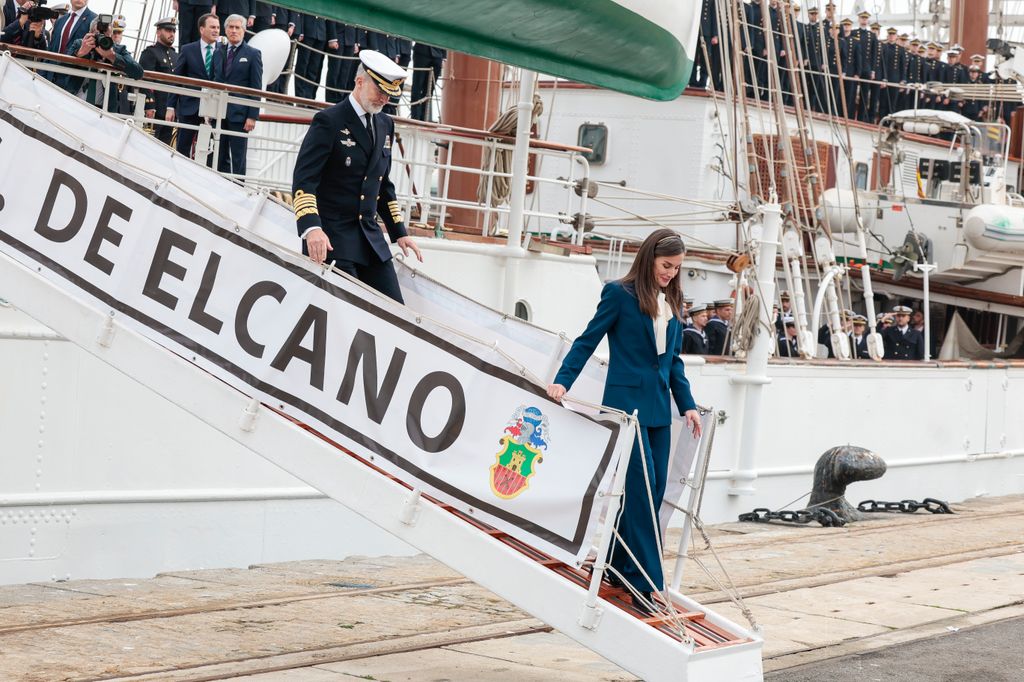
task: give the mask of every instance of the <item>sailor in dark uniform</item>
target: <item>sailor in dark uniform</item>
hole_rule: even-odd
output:
[[[399,302],[403,300],[391,259],[392,255],[388,241],[376,221],[379,213],[391,242],[398,244],[407,256],[410,248],[422,262],[419,249],[407,233],[389,174],[395,137],[393,120],[381,111],[390,98],[400,94],[406,71],[392,60],[374,50],[361,50],[353,93],[341,102],[316,114],[306,134],[296,160],[293,178],[293,203],[299,235],[305,240],[304,249],[314,262],[335,261],[338,268]]]
[[[912,311],[908,306],[897,306],[892,309],[895,316],[895,324],[884,330],[883,336],[885,351],[885,358],[891,360],[924,360],[924,338],[922,333],[909,325]]]
[[[784,335],[784,330],[783,319],[788,316],[792,316],[791,307],[791,299],[790,294],[786,291],[781,291],[780,296],[781,308],[778,308],[779,312],[774,317],[774,323],[778,336]]]
[[[684,295],[683,300],[683,329],[692,326],[692,322],[690,314],[690,310],[694,304],[694,300],[692,296]]]
[[[724,355],[729,354],[730,323],[734,309],[734,301],[730,298],[717,300],[714,302],[715,316],[710,319],[705,330],[708,342],[708,355]]]
[[[172,73],[179,55],[173,46],[177,29],[177,20],[173,15],[156,22],[156,42],[144,49],[140,54],[139,63],[144,70],[168,74]],[[168,93],[151,90],[145,90],[145,117],[163,122],[166,113]],[[157,139],[170,146],[174,128],[164,125],[156,125],[154,134]]]
[[[963,106],[961,112],[964,116],[972,120],[980,121],[982,117],[982,112],[984,108],[984,102],[978,98],[969,98],[963,101]],[[980,66],[973,64],[968,69],[969,78],[968,83],[972,85],[982,85]]]
[[[880,48],[880,56],[881,70],[879,77],[883,82],[880,88],[880,99],[877,113],[879,118],[883,118],[888,115],[899,111],[901,92],[895,85],[905,83],[906,65],[905,50],[898,45],[898,29],[890,27],[887,31],[887,40]]]
[[[854,118],[857,110],[860,87],[859,79],[864,69],[864,46],[852,31],[852,19],[846,18],[841,21],[842,33],[838,40],[840,59],[840,72],[844,77],[836,82],[842,82],[845,100],[841,100],[837,92],[837,107],[842,111],[842,115],[847,118]]]
[[[858,314],[853,317],[852,321],[853,329],[849,334],[851,342],[852,356],[855,359],[870,359],[867,343],[866,322],[866,318]]]
[[[797,331],[794,318],[790,316],[785,316],[783,321],[785,332],[778,337],[778,353],[780,357],[796,358],[800,357],[797,336]]]
[[[690,313],[691,325],[683,329],[682,340],[682,355],[708,355],[708,340],[705,328],[708,321],[707,305],[702,304],[690,307]]]

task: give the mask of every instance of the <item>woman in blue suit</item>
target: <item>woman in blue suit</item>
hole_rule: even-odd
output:
[[[630,413],[637,410],[639,430],[628,467],[623,502],[617,522],[622,544],[613,539],[609,561],[615,572],[633,588],[635,606],[648,612],[652,590],[662,590],[664,582],[658,541],[660,532],[657,516],[665,491],[671,436],[672,400],[695,437],[700,436],[700,420],[680,356],[682,341],[682,294],[679,273],[685,250],[683,240],[672,230],[660,229],[648,236],[640,247],[629,273],[622,279],[605,284],[595,315],[583,333],[575,340],[547,393],[558,402],[572,385],[601,340],[608,335],[610,354],[603,404]],[[628,547],[640,565],[635,564],[622,545]]]

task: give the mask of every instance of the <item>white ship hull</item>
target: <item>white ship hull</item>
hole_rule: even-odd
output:
[[[92,577],[147,576],[161,571],[214,566],[242,566],[266,561],[412,552],[409,547],[67,342],[16,311],[3,309],[0,371],[7,379],[0,394],[0,432],[4,433],[4,487],[0,500],[0,583]],[[728,521],[755,507],[801,508],[810,489],[814,463],[827,448],[848,443],[872,449],[886,460],[890,469],[882,479],[853,486],[850,500],[936,497],[947,501],[1024,492],[1024,423],[1017,418],[1024,399],[1024,366],[917,365],[775,361],[769,366],[757,460],[750,461],[738,450],[745,388],[732,379],[743,372],[742,364],[687,358],[687,373],[699,401],[720,415],[702,516],[706,522]],[[544,281],[557,280],[558,266]]]
[[[402,543],[77,348],[12,308],[0,308],[0,431],[3,435],[3,474],[0,489],[0,583],[92,577],[143,576],[166,570],[250,564],[254,562],[413,551]],[[690,359],[687,370],[698,400],[721,414],[702,514],[706,522],[726,521],[755,507],[799,507],[810,489],[813,463],[827,448],[848,443],[874,449],[890,463],[886,477],[851,490],[852,498],[894,499],[936,497],[951,500],[1024,491],[1024,427],[1015,417],[1024,401],[1024,367],[919,366],[776,362],[769,365],[757,458],[739,450],[745,387],[736,380],[744,366]],[[612,131],[609,165],[593,168],[592,177],[610,181],[624,180],[665,193],[732,201],[731,190],[712,169],[717,148],[725,141],[711,100],[696,96],[657,106],[596,90],[564,90],[557,106],[550,137],[572,143],[578,123],[597,113],[622,125]],[[495,245],[424,240],[426,274],[488,306],[508,310],[521,302],[533,323],[574,337],[590,317],[603,278],[619,276],[623,263],[605,255],[561,257],[526,252],[511,258]],[[686,274],[686,289],[702,301],[722,296],[732,275],[719,264],[695,261]],[[731,249],[736,245],[735,228],[725,223],[686,226],[696,243]],[[637,201],[626,209],[651,214],[678,212],[676,202]],[[870,162],[867,131],[859,130],[854,150]],[[667,139],[678,154],[664,153]],[[18,292],[0,292],[15,303]]]

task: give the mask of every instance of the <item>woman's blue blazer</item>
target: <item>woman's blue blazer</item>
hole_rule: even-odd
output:
[[[636,408],[641,426],[667,426],[671,424],[671,402],[673,398],[680,415],[696,407],[680,356],[682,345],[682,326],[678,319],[671,317],[667,330],[667,352],[658,357],[655,343],[653,319],[641,311],[632,285],[614,281],[605,285],[595,314],[585,330],[574,342],[554,380],[569,389],[604,336],[608,335],[610,354],[603,404],[631,413]]]

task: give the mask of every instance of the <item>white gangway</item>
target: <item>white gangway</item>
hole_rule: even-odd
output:
[[[417,311],[393,303],[278,246],[270,236],[292,221],[290,210],[259,193],[246,190],[171,152],[130,123],[112,120],[4,56],[0,58],[0,155],[20,162],[0,173],[0,291],[12,304],[79,347],[381,527],[645,680],[761,680],[761,637],[674,591],[666,592],[663,615],[645,618],[622,592],[607,586],[580,568],[593,548],[604,555],[633,437],[632,421],[624,415],[599,416],[544,403],[542,387],[504,351]],[[546,490],[557,477],[533,478],[531,491],[562,503],[549,516],[568,513],[569,529],[536,517],[523,496],[477,503],[465,491],[478,484],[452,456],[484,447],[483,456],[493,462],[497,434],[486,429],[491,403],[541,403],[552,430],[563,437],[558,456],[546,451],[544,468],[583,478],[584,510],[563,504],[577,493]]]

